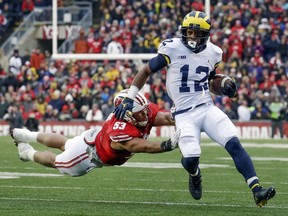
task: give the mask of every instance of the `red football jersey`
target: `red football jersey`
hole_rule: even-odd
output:
[[[125,121],[119,120],[116,119],[114,114],[111,114],[108,118],[104,123],[101,130],[98,134],[95,141],[95,145],[97,150],[97,153],[99,157],[104,164],[115,165],[121,165],[125,163],[131,156],[132,158],[132,153],[126,150],[116,150],[112,149],[110,145],[112,141],[117,142],[121,142],[130,140],[134,138],[142,138],[146,139],[150,133],[152,127],[156,116],[159,111],[157,104],[150,103],[149,106],[151,113],[147,126],[142,128],[138,128],[131,124]]]

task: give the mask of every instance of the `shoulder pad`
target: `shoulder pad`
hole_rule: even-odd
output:
[[[208,42],[208,43],[213,51],[218,54],[221,55],[223,54],[223,52],[221,48],[214,44],[210,42]]]
[[[168,55],[168,57],[170,53],[174,52],[174,48],[175,49],[179,47],[179,43],[181,43],[180,38],[169,38],[171,39],[167,39],[161,42],[158,48],[158,53]]]
[[[221,48],[217,46],[210,42],[208,42],[209,52],[211,54],[212,62],[213,60],[214,64],[218,64],[222,59],[222,56],[223,52]],[[215,65],[215,69],[217,66],[218,65]]]

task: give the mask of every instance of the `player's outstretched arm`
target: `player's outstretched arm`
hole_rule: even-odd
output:
[[[136,75],[134,78],[127,97],[123,99],[122,103],[116,107],[114,111],[116,119],[123,120],[127,112],[128,115],[130,111],[131,112],[132,112],[133,106],[133,100],[137,94],[139,90],[143,87],[151,73],[152,73],[148,64],[146,64]]]
[[[175,133],[171,138],[165,141],[161,142],[153,142],[145,139],[139,138],[135,138],[124,143],[119,144],[125,149],[128,151],[136,153],[159,153],[173,150],[177,148],[178,148],[178,143],[180,135],[180,130],[179,130],[175,132]]]
[[[175,121],[174,121],[170,112],[160,112],[162,111],[158,112],[156,116],[154,121],[153,126],[157,126],[170,125],[175,125]]]

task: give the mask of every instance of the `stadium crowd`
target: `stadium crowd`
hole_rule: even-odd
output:
[[[211,16],[212,26],[210,40],[223,49],[223,60],[218,67],[218,72],[227,74],[235,78],[237,82],[239,97],[236,103],[226,97],[213,95],[214,102],[232,119],[242,121],[270,119],[271,115],[271,104],[277,102],[283,108],[277,118],[288,120],[287,108],[288,90],[288,2],[283,0],[234,1],[214,0],[211,4]],[[136,62],[126,60],[112,61],[107,60],[101,61],[51,60],[49,52],[36,48],[26,51],[26,55],[20,56],[17,49],[9,60],[9,68],[7,72],[0,66],[1,85],[0,106],[0,118],[7,118],[12,109],[20,113],[24,120],[22,124],[27,124],[27,120],[32,118],[38,121],[53,119],[64,121],[70,120],[75,118],[90,121],[103,121],[112,110],[114,93],[129,87],[138,69]],[[184,15],[193,10],[204,10],[204,1],[198,0],[193,1],[185,0],[177,1],[143,0],[139,1],[123,0],[102,0],[98,16],[101,21],[99,26],[92,27],[87,36],[84,32],[80,33],[79,39],[75,41],[75,53],[131,53],[155,53],[161,41],[171,37],[180,37],[179,26]],[[166,69],[154,74],[142,91],[152,102],[156,103],[164,110],[169,110],[172,104],[166,92],[165,84],[166,76]],[[29,0],[34,3],[38,1]]]

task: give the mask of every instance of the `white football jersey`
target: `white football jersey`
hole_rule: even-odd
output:
[[[207,47],[199,53],[194,53],[183,44],[180,38],[173,38],[162,41],[158,49],[158,53],[164,55],[168,63],[167,69],[168,68],[166,84],[168,94],[175,104],[177,111],[193,107],[206,102],[212,101],[209,90],[208,79],[210,72],[214,70],[217,65],[221,60],[223,51],[217,46],[207,41]]]

